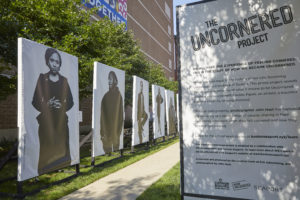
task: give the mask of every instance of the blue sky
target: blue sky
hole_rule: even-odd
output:
[[[176,34],[176,6],[181,5],[182,5],[194,2],[200,1],[202,0],[173,0],[173,10],[174,26],[174,34]]]

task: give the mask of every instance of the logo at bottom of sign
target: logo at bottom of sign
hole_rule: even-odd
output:
[[[223,181],[220,177],[219,181],[215,181],[215,189],[224,190],[230,190],[229,182],[223,182]]]
[[[242,190],[250,188],[251,184],[248,182],[244,180],[240,181],[232,182],[232,187],[234,191]]]

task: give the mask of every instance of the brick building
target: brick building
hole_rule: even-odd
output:
[[[162,65],[166,75],[170,80],[174,80],[175,75],[174,50],[173,23],[173,14],[172,10],[173,6],[173,0],[129,0],[128,2],[127,25],[128,29],[133,31],[135,38],[140,41],[141,48],[143,53],[153,62]]]

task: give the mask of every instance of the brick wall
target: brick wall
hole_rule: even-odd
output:
[[[83,120],[80,124],[80,126],[90,126],[92,122],[92,97],[87,97],[89,98],[85,98],[80,101],[80,103],[79,110],[83,112],[82,113]]]
[[[127,21],[128,29],[133,31],[134,38],[140,41],[140,45],[142,50],[149,59],[155,63],[159,63],[163,65],[163,68],[166,76],[174,79],[175,76],[174,71],[175,66],[174,59],[174,49],[173,26],[173,4],[172,0],[129,0],[128,3],[128,14]],[[170,14],[170,18],[167,17],[164,10],[165,8],[165,4],[167,4],[171,10]],[[169,44],[171,45],[171,49],[169,49]],[[168,65],[171,60],[171,66]]]
[[[17,128],[17,95],[15,94],[7,97],[5,100],[1,101],[0,102],[0,129],[8,129]]]

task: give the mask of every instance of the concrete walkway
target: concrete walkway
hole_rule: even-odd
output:
[[[62,198],[62,200],[70,199],[75,200],[79,199],[90,200],[94,199],[97,200],[134,200],[148,188],[151,184],[155,182],[160,178],[179,161],[180,157],[179,148],[179,143],[176,143],[168,147],[139,161],[120,170],[101,179]]]

